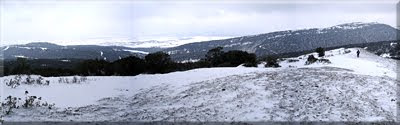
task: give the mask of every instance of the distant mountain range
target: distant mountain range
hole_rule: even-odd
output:
[[[197,59],[203,57],[209,49],[219,46],[224,47],[224,50],[241,50],[257,54],[255,55],[261,56],[275,54],[285,53],[310,50],[320,47],[332,47],[353,44],[368,43],[375,42],[396,40],[397,29],[385,24],[373,23],[348,23],[325,28],[319,28],[299,30],[291,31],[293,30],[274,32],[263,34],[239,37],[221,40],[215,40],[211,41],[187,44],[163,50],[171,55],[175,60]]]
[[[34,59],[103,59],[108,61],[112,61],[131,55],[142,57],[149,53],[159,51],[163,51],[171,55],[172,59],[179,61],[202,58],[206,54],[208,50],[219,46],[223,47],[225,51],[230,50],[241,50],[256,54],[257,56],[274,55],[279,54],[312,50],[318,47],[333,47],[357,44],[374,43],[384,41],[390,41],[395,42],[398,30],[386,24],[372,23],[348,23],[325,28],[316,28],[310,29],[281,31],[255,35],[216,40],[204,41],[193,41],[193,38],[182,43],[166,42],[159,44],[171,43],[171,47],[163,48],[152,46],[145,46],[146,42],[141,43],[142,48],[135,47],[136,43],[103,43],[101,45],[72,45],[64,46],[43,42],[20,45],[13,45],[0,47],[0,51],[3,52],[2,58],[7,59],[15,59],[18,57]],[[147,41],[149,45],[156,45],[157,41]],[[391,42],[384,42],[391,45],[383,47],[393,47]],[[206,40],[205,37],[200,39]],[[386,50],[381,48],[380,50]]]
[[[150,52],[159,51],[159,48],[134,48],[119,46],[109,46],[87,45],[77,45],[63,46],[45,42],[35,42],[37,43],[32,43],[21,45],[15,45],[5,46],[0,48],[3,53],[3,58],[7,60],[8,59],[15,59],[19,57],[21,58],[36,59],[100,59],[109,61],[113,61],[123,57],[132,56],[137,56],[142,57]]]

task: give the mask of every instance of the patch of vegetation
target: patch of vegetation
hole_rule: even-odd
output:
[[[195,62],[174,62],[168,54],[163,52],[159,52],[151,53],[147,55],[143,58],[132,56],[120,59],[113,62],[109,62],[105,60],[99,59],[82,60],[74,61],[74,63],[68,64],[68,67],[63,68],[57,67],[56,63],[51,65],[56,67],[38,67],[37,63],[33,69],[29,64],[27,59],[23,58],[18,58],[15,63],[8,63],[4,71],[4,75],[33,74],[37,74],[43,76],[69,76],[73,75],[88,76],[108,76],[112,75],[125,76],[132,76],[137,75],[143,73],[153,74],[158,73],[165,73],[177,71],[181,71],[188,70],[196,68],[215,67],[234,67],[238,66],[242,64],[247,67],[257,67],[257,58],[255,54],[242,51],[234,50],[225,52],[222,47],[216,47],[216,48],[209,50],[205,57],[199,61]],[[10,83],[16,85],[12,80]]]
[[[328,59],[322,59],[324,58],[318,59],[313,56],[315,55],[309,55],[305,64],[305,65],[309,65],[314,63],[317,62],[325,64],[329,64],[332,62]]]
[[[88,79],[86,76],[73,76],[72,78],[62,77],[59,78],[58,81],[60,83],[74,84],[78,84],[86,82]]]
[[[266,63],[265,67],[276,67],[274,68],[279,67],[281,66],[278,64],[277,57],[272,56],[268,56],[266,59]]]
[[[26,109],[38,107],[45,107],[49,109],[50,109],[54,108],[55,104],[50,104],[46,102],[43,102],[41,97],[33,96],[25,96],[27,97],[23,100],[20,98],[15,97],[11,96],[8,96],[5,100],[5,101],[1,103],[1,107],[0,109],[1,113],[0,115],[4,116],[5,115],[10,115],[13,111],[13,109],[25,108]]]
[[[319,64],[320,63],[329,64],[332,62],[328,59],[318,59]]]
[[[298,62],[300,60],[296,59],[289,59],[286,61],[290,63],[294,62]]]
[[[42,85],[46,86],[50,84],[50,82],[49,80],[45,80],[43,77],[39,76],[35,78],[34,78],[30,75],[17,75],[12,78],[10,79],[4,79],[4,81],[5,85],[11,87],[11,88],[15,88],[21,85],[21,84],[32,85]],[[26,78],[23,78],[24,77]]]
[[[313,56],[315,55],[309,55],[305,64],[306,65],[307,65],[311,64],[317,61],[318,59]]]
[[[318,53],[318,57],[322,57],[325,56],[325,52],[324,48],[320,47],[317,47],[319,48],[315,48],[317,49],[314,51]]]

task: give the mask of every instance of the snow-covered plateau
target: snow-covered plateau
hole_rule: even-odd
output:
[[[165,48],[174,47],[186,44],[200,42],[215,40],[218,40],[231,38],[233,37],[221,36],[196,36],[192,37],[185,37],[181,38],[177,37],[165,37],[148,39],[136,40],[124,40],[108,42],[100,42],[100,45],[111,46],[109,45],[118,46],[122,46],[134,48],[150,48],[154,47],[159,48]]]
[[[396,67],[397,61],[372,54],[361,48],[354,48],[346,49],[342,48],[325,52],[326,57],[331,63],[323,63],[317,62],[310,65],[304,65],[309,54],[293,58],[288,58],[280,62],[281,68],[265,68],[261,63],[258,67],[250,68],[241,66],[228,68],[204,68],[164,74],[143,74],[129,77],[115,76],[90,76],[80,83],[68,83],[63,79],[73,79],[74,76],[66,77],[44,77],[43,80],[48,80],[50,85],[32,85],[22,84],[13,88],[2,83],[0,87],[2,101],[6,100],[7,96],[22,98],[29,96],[41,97],[41,101],[55,104],[53,108],[42,107],[20,108],[13,109],[7,116],[3,107],[2,119],[6,121],[395,121],[397,116],[397,100],[396,91],[399,83],[396,79]],[[8,81],[16,76],[1,77],[1,81]],[[360,58],[356,57],[356,50],[361,50]],[[23,79],[28,76],[22,76]],[[31,76],[35,78],[40,76]]]

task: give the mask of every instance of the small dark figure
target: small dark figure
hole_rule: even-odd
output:
[[[25,91],[26,96],[29,92],[27,91]]]
[[[357,50],[357,59],[359,56],[360,52],[361,51]]]

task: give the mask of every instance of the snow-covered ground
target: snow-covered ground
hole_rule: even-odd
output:
[[[2,118],[7,121],[113,121],[158,121],[162,120],[173,121],[394,121],[396,117],[396,90],[398,82],[396,78],[396,61],[377,56],[359,48],[338,49],[326,52],[325,59],[329,59],[332,63],[328,64],[317,63],[309,65],[304,65],[307,55],[294,58],[289,58],[281,62],[282,68],[265,68],[261,65],[257,68],[236,67],[232,68],[203,68],[186,71],[152,75],[146,74],[128,77],[115,76],[99,77],[88,77],[88,81],[78,84],[59,83],[60,77],[48,77],[43,79],[50,80],[50,85],[46,86],[34,85],[20,85],[13,89],[1,83],[1,101],[9,96],[25,98],[25,91],[29,91],[29,95],[40,96],[44,102],[55,103],[55,108],[50,109],[43,107],[24,109],[25,108],[14,109],[12,113]],[[0,81],[7,81],[15,76],[2,77]],[[356,58],[355,53],[357,49],[361,51],[360,58]],[[298,62],[287,62],[297,58]]]
[[[348,69],[355,71],[352,73],[360,74],[376,76],[388,76],[392,78],[396,78],[396,65],[398,61],[392,59],[380,57],[361,48],[353,48],[347,49],[341,48],[336,50],[327,51],[324,58],[330,60],[333,64],[328,64],[318,63],[310,65],[304,65],[306,61],[309,54],[297,57],[298,58],[289,58],[286,60],[281,62],[282,67],[319,67],[323,66],[336,67]],[[300,61],[294,62],[291,63],[287,61],[291,59],[296,59]],[[360,50],[360,56],[358,59],[355,51]],[[318,53],[310,53],[317,57],[318,57]],[[347,51],[348,53],[344,52]]]

